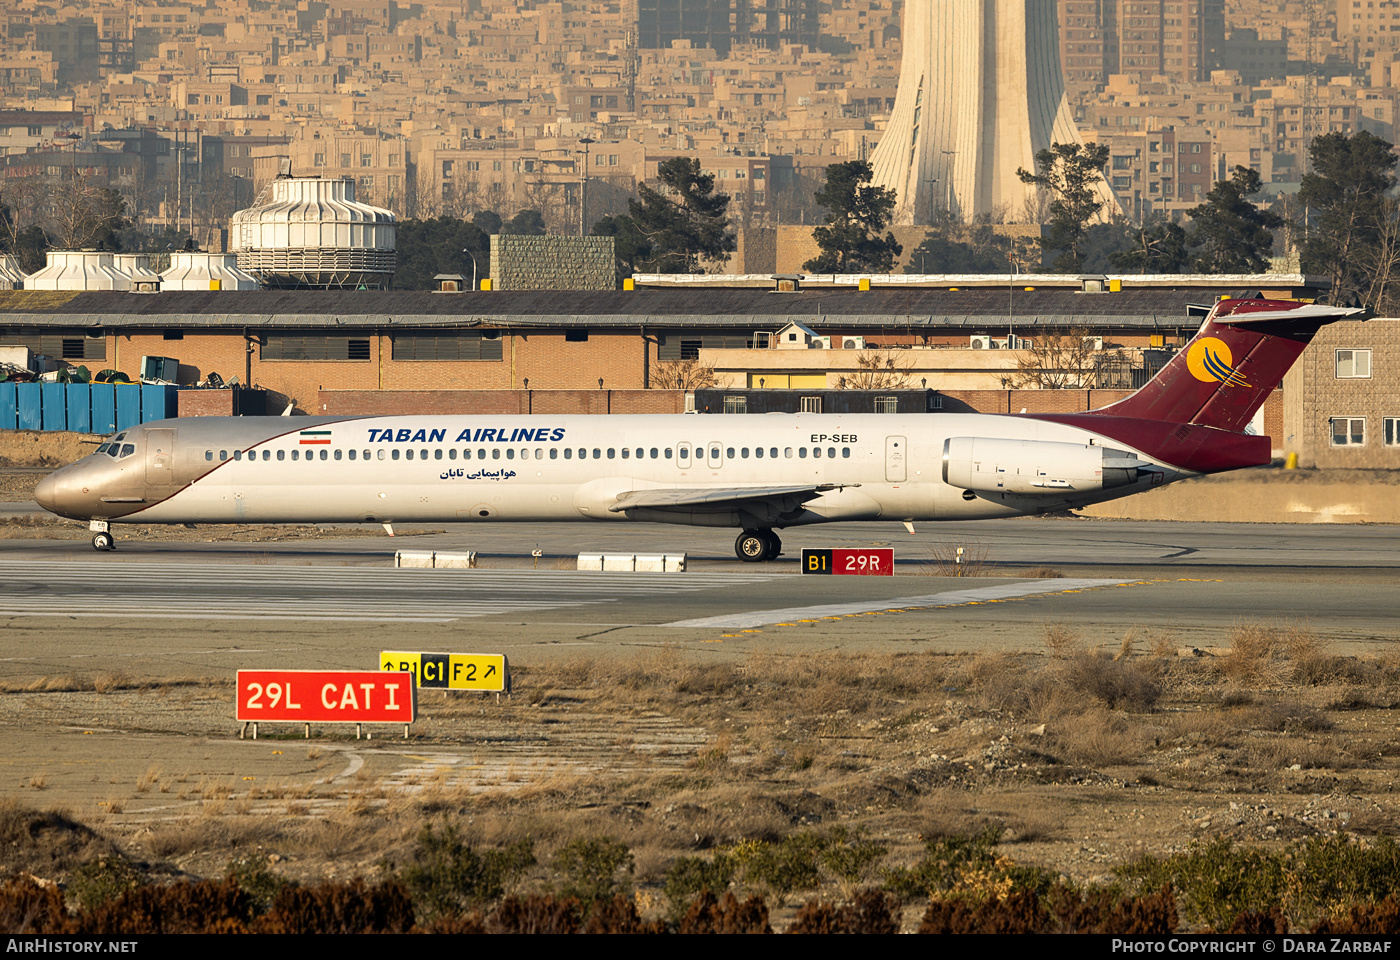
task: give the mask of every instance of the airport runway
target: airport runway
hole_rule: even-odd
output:
[[[732,533],[650,525],[455,525],[437,536],[264,543],[182,543],[123,540],[117,553],[97,554],[83,541],[0,541],[0,662],[11,677],[109,668],[142,674],[275,665],[308,668],[364,666],[383,648],[506,652],[516,663],[579,654],[627,655],[671,645],[705,657],[741,656],[757,650],[784,656],[823,650],[1039,650],[1046,625],[1064,622],[1090,643],[1115,650],[1128,630],[1150,645],[1163,636],[1177,646],[1218,647],[1242,621],[1305,622],[1341,652],[1376,653],[1394,650],[1400,635],[1393,598],[1400,575],[1400,530],[1391,527],[1141,523],[1061,520],[1021,520],[924,527],[912,541],[899,525],[848,524],[786,532],[789,557],[755,568],[728,556]],[[895,545],[899,576],[875,578],[798,576],[796,556],[802,546]],[[574,552],[600,550],[690,553],[693,568],[682,574],[598,574],[559,569]],[[985,554],[993,576],[972,579],[930,575],[929,551],[955,539]],[[480,551],[488,567],[476,570],[393,569],[393,548]],[[546,555],[540,569],[532,569],[529,552],[537,543]],[[1032,576],[1041,565],[1052,566],[1063,578]]]

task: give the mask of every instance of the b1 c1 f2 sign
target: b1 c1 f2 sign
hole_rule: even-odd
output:
[[[870,548],[866,549],[803,549],[801,561],[803,574],[836,575],[893,576],[893,550],[889,548]]]
[[[416,693],[413,675],[372,671],[238,671],[237,720],[246,723],[294,722],[299,723],[413,723],[416,713]]]

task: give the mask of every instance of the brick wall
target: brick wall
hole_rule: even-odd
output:
[[[1385,444],[1385,419],[1400,418],[1400,320],[1378,318],[1366,322],[1344,321],[1323,327],[1286,378],[1285,402],[1288,415],[1283,428],[1285,452],[1298,452],[1301,465],[1321,468],[1400,469],[1400,444]],[[1339,376],[1338,350],[1369,351],[1369,377]],[[1364,419],[1363,443],[1332,444],[1332,418]]]
[[[355,415],[523,415],[680,413],[684,411],[684,393],[679,391],[650,390],[530,390],[320,390],[315,414],[336,416]]]

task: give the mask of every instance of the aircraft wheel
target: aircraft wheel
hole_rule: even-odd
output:
[[[740,560],[747,562],[761,562],[769,559],[771,549],[770,542],[771,534],[767,531],[743,531],[736,540],[735,546],[736,554]]]
[[[111,534],[107,532],[98,532],[92,539],[93,548],[99,551],[110,551],[115,549],[115,541]]]
[[[782,549],[782,543],[778,535],[772,531],[766,531],[770,548],[765,560],[775,560],[781,555]]]

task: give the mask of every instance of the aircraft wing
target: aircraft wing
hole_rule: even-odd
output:
[[[740,505],[757,501],[792,500],[794,506],[821,496],[825,492],[856,484],[809,484],[805,485],[720,488],[658,488],[635,490],[622,495],[607,507],[611,513],[640,508],[662,509],[699,506]]]

